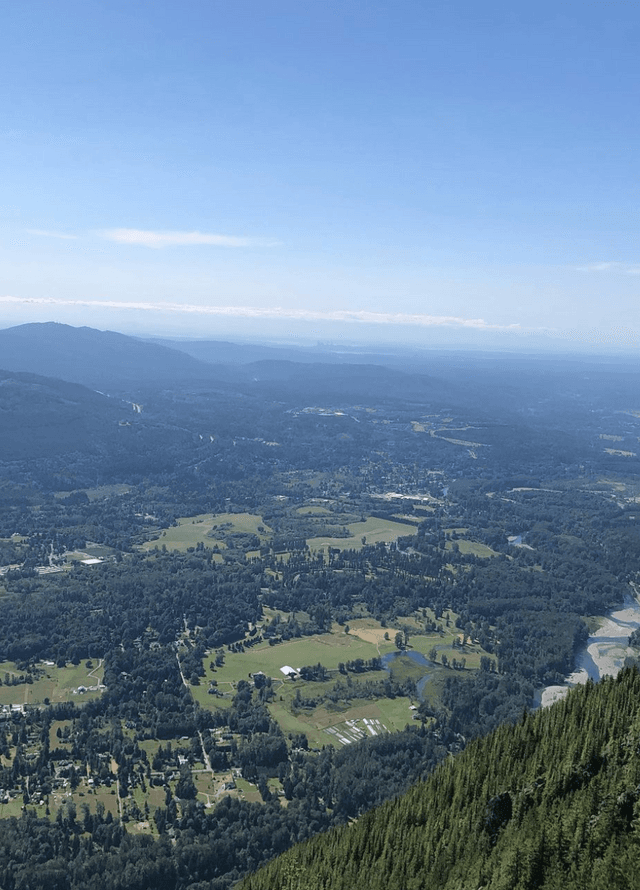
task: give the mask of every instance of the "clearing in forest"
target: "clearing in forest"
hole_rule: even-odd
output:
[[[271,538],[271,530],[265,524],[260,514],[242,513],[201,514],[194,516],[177,518],[177,525],[158,530],[156,537],[142,545],[143,550],[148,551],[164,545],[169,550],[185,551],[202,543],[207,549],[217,546],[221,549],[226,549],[225,538],[228,534],[255,534],[262,542]]]

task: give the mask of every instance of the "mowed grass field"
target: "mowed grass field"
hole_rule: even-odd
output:
[[[384,698],[373,700],[353,700],[350,705],[336,708],[319,707],[312,711],[303,710],[293,713],[278,698],[268,706],[270,712],[285,734],[305,733],[311,748],[320,748],[324,745],[335,743],[335,736],[327,731],[332,728],[339,728],[349,721],[358,721],[362,727],[361,721],[368,720],[379,721],[385,729],[391,732],[403,730],[407,724],[412,722],[411,699],[397,695],[394,699]],[[386,675],[377,673],[364,676],[379,678]]]
[[[445,545],[445,550],[454,550],[454,544],[458,545],[459,552],[465,555],[471,554],[483,558],[493,557],[499,554],[490,547],[480,542],[460,538],[455,541],[447,541]]]
[[[332,547],[343,550],[348,549],[360,550],[364,545],[361,538],[365,537],[365,544],[369,545],[382,542],[387,543],[395,542],[399,537],[414,534],[417,527],[411,525],[375,517],[370,517],[364,521],[351,523],[346,526],[352,536],[348,538],[328,537],[308,538],[307,543],[312,553],[328,547]]]
[[[102,683],[103,669],[96,660],[93,668],[87,668],[83,661],[78,665],[69,665],[63,668],[52,665],[43,664],[39,665],[44,671],[44,676],[36,680],[31,684],[6,685],[5,674],[20,676],[21,673],[12,662],[0,662],[0,678],[4,684],[0,688],[0,705],[23,704],[43,704],[47,698],[51,703],[70,701],[77,703],[100,696],[101,692],[87,688]],[[86,692],[77,691],[80,686],[85,686]]]
[[[212,672],[210,665],[211,658],[207,657],[204,664],[206,675],[199,686],[191,687],[192,693],[203,707],[214,708],[229,706],[239,680],[250,680],[251,674],[261,671],[272,678],[276,698],[267,707],[285,734],[302,732],[306,734],[312,747],[320,747],[334,740],[325,730],[348,719],[358,719],[362,716],[380,719],[389,730],[401,729],[411,717],[408,699],[376,701],[355,699],[351,705],[344,705],[331,710],[323,706],[308,711],[294,706],[294,700],[298,692],[303,697],[321,697],[332,688],[338,679],[347,682],[346,677],[338,673],[338,665],[359,658],[367,660],[395,649],[393,640],[384,641],[385,629],[372,619],[361,619],[350,624],[349,633],[345,633],[345,628],[335,624],[331,633],[299,638],[275,645],[260,644],[243,652],[225,652],[225,665]],[[334,673],[328,681],[310,682],[288,679],[279,669],[285,665],[296,668],[319,663]],[[388,675],[384,670],[349,676],[352,683],[383,680]],[[217,680],[217,689],[224,695],[225,700],[211,695],[207,692],[210,680]]]
[[[261,541],[268,541],[272,533],[259,514],[243,513],[222,513],[220,514],[202,514],[190,517],[178,518],[176,526],[162,529],[159,537],[142,545],[142,549],[146,551],[165,545],[167,549],[184,552],[200,543],[210,548],[216,545],[222,550],[226,547],[223,538],[227,533],[252,533],[257,535]]]
[[[274,533],[259,514],[245,513],[199,514],[198,515],[178,518],[176,526],[160,529],[158,536],[142,545],[142,550],[149,551],[164,545],[169,550],[184,552],[200,543],[209,548],[216,546],[223,551],[226,547],[224,539],[227,534],[240,533],[256,534],[262,543],[268,543]],[[350,534],[348,538],[325,536],[309,538],[307,542],[311,551],[315,553],[328,547],[361,550],[363,535],[367,544],[395,542],[400,536],[415,534],[415,526],[391,520],[370,517],[364,521],[350,523],[346,526]],[[313,505],[296,508],[297,515],[320,516],[331,513],[325,507]]]
[[[210,681],[216,679],[220,693],[232,693],[240,680],[249,680],[252,674],[261,671],[273,679],[276,692],[282,695],[280,687],[294,687],[296,682],[303,686],[310,685],[300,681],[291,682],[279,669],[285,665],[298,669],[304,666],[320,663],[330,670],[337,671],[339,663],[360,658],[369,659],[378,655],[375,645],[351,634],[345,634],[342,628],[341,632],[300,638],[271,646],[266,643],[259,644],[243,652],[225,652],[225,664],[214,671],[209,667],[210,657],[204,659],[205,674],[199,686],[191,687],[192,693],[203,707],[216,706],[218,700],[207,692]]]

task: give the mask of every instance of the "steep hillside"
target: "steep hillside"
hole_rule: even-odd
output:
[[[442,766],[424,783],[413,788],[407,795],[365,815],[354,825],[334,830],[293,849],[241,884],[242,890],[419,890],[508,890],[594,888],[628,888],[640,886],[640,676],[634,668],[599,684],[578,688],[552,709],[524,716],[518,725],[505,727],[467,748],[465,752]]]
[[[132,407],[76,384],[30,374],[0,371],[0,460],[11,461],[54,456],[70,452],[86,451],[111,438],[120,422],[132,412]]]
[[[98,478],[110,479],[153,470],[160,472],[172,467],[192,445],[193,437],[188,431],[166,422],[161,418],[139,413],[131,402],[97,392],[80,385],[33,374],[15,373],[0,370],[0,464],[3,475],[16,479],[18,471],[44,473],[51,485],[57,480],[55,487],[73,487],[77,484],[89,484]]]

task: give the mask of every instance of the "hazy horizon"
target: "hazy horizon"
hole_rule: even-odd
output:
[[[0,325],[49,320],[159,336],[244,337],[264,336],[433,345],[462,343],[489,349],[507,342],[512,349],[633,350],[640,346],[638,152],[636,39],[640,18],[637,7],[542,3],[527,8],[492,0],[481,7],[463,0],[435,7],[408,0],[398,3],[261,4],[248,0],[226,7],[201,0],[97,4],[35,0],[5,9],[3,152],[3,201],[0,207]]]
[[[587,340],[568,341],[562,338],[557,338],[502,334],[478,336],[476,332],[437,330],[431,332],[428,338],[407,336],[406,330],[385,327],[386,339],[375,336],[366,325],[322,329],[291,326],[291,328],[260,326],[223,327],[205,332],[188,329],[182,332],[174,327],[117,327],[93,323],[77,323],[50,318],[42,321],[26,320],[0,326],[0,331],[26,324],[59,324],[121,334],[143,340],[185,342],[227,342],[236,344],[298,349],[302,351],[371,353],[375,355],[428,352],[521,355],[555,358],[596,358],[601,357],[638,358],[637,345],[594,342],[590,344]]]

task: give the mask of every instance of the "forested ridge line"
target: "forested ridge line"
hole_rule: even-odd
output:
[[[470,744],[463,753],[439,766],[434,773],[399,799],[367,813],[353,825],[332,830],[290,850],[239,885],[244,890],[415,890],[426,887],[442,890],[508,890],[636,887],[640,868],[640,675],[635,667],[595,685],[590,682],[572,691],[564,700],[547,710],[524,714],[519,724],[501,727],[488,736]]]

